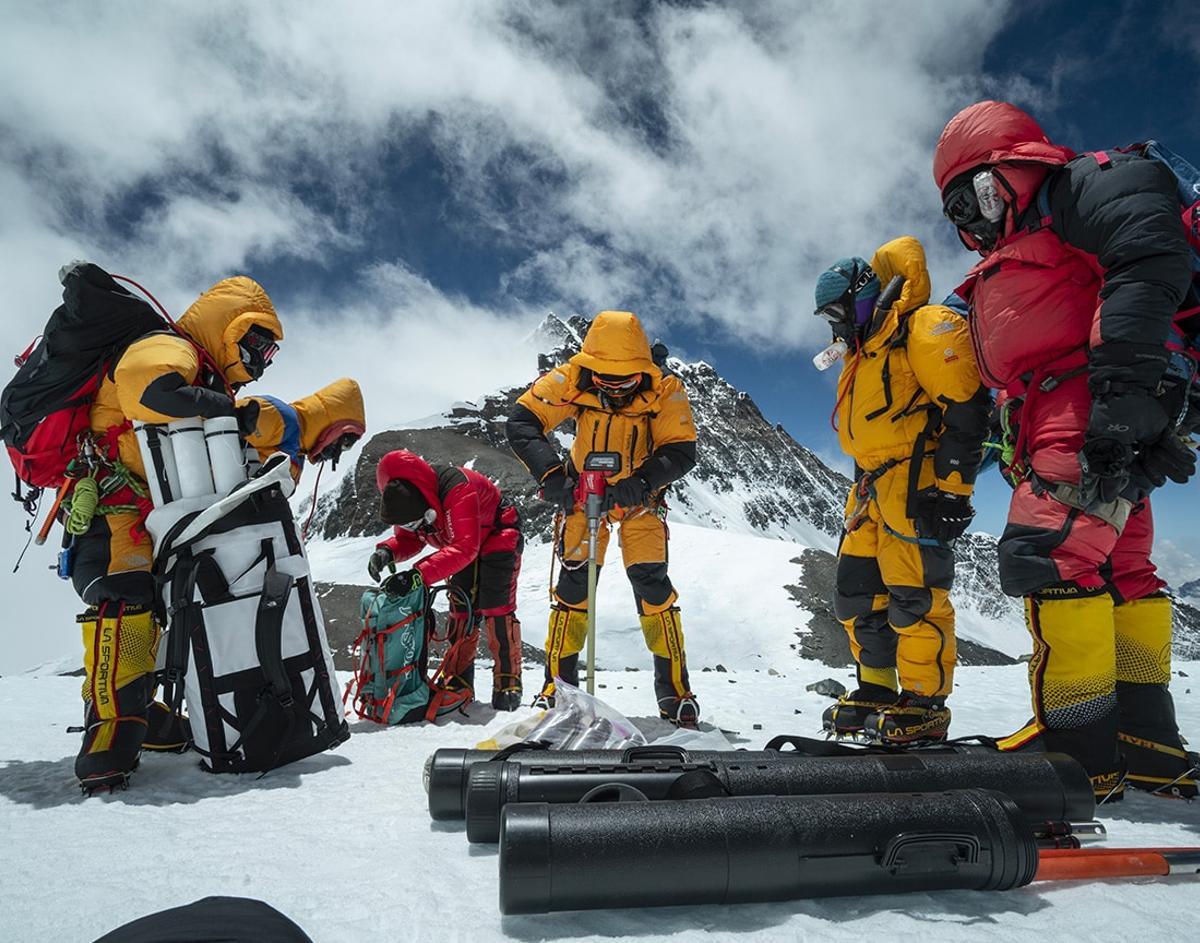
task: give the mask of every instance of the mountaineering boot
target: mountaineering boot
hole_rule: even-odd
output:
[[[943,697],[924,697],[902,691],[894,704],[879,709],[866,718],[863,730],[865,737],[885,743],[902,744],[918,742],[937,742],[946,739],[952,713],[945,706]]]
[[[659,699],[658,704],[660,716],[678,727],[688,729],[697,729],[699,718],[698,702],[694,695],[690,694],[682,697],[677,697],[673,695]],[[658,660],[656,657],[656,669]]]
[[[1195,799],[1200,792],[1200,756],[1187,751],[1177,728],[1173,701],[1166,684],[1146,684],[1117,681],[1117,694],[1119,714],[1117,737],[1119,749],[1125,760],[1126,770],[1125,782],[1129,787],[1166,797]]]
[[[190,723],[187,717],[174,714],[167,705],[157,700],[153,700],[148,707],[146,733],[142,743],[142,750],[169,753],[185,753],[192,745],[192,737]]]
[[[875,668],[859,664],[857,668],[858,687],[838,699],[837,703],[826,709],[822,716],[822,727],[829,737],[855,737],[861,734],[868,716],[884,707],[894,704],[897,698],[898,681],[896,667]]]
[[[857,689],[840,697],[837,702],[825,710],[822,716],[822,725],[827,734],[836,737],[854,737],[863,733],[868,718],[883,709],[895,704],[898,696],[895,690],[870,683],[861,683]]]
[[[520,623],[513,614],[486,617],[488,647],[493,657],[493,678],[492,707],[502,711],[515,711],[521,704],[522,696]]]
[[[1197,755],[1186,751],[1178,729],[1173,700],[1168,687],[1171,677],[1172,604],[1168,597],[1157,594],[1117,604],[1113,610],[1116,651],[1117,746],[1126,761],[1126,782],[1130,787],[1173,798],[1197,798],[1200,775]]]
[[[580,655],[576,654],[563,656],[558,661],[558,669],[557,676],[567,683],[577,687],[579,683],[578,662]],[[547,668],[545,683],[541,691],[533,700],[532,706],[539,709],[552,709],[555,705],[555,683]]]
[[[547,636],[545,645],[546,657],[545,681],[542,690],[534,699],[533,706],[542,709],[548,709],[554,707],[554,678],[559,677],[570,685],[579,686],[579,653],[587,642],[587,611],[569,608],[558,603],[550,607]]]
[[[685,653],[680,610],[673,606],[661,612],[641,615],[640,622],[646,644],[653,656],[655,693],[660,716],[681,727],[693,728],[697,727],[699,714],[697,700],[690,688]]]
[[[158,630],[148,609],[107,601],[78,616],[85,652],[85,678],[83,692],[85,715],[82,744],[75,763],[75,773],[85,794],[126,785],[130,774],[137,766],[147,729],[149,708],[155,687],[154,672],[158,640]]]
[[[1128,765],[1125,781],[1130,787],[1159,796],[1174,798],[1195,799],[1200,793],[1200,753],[1187,751],[1183,748],[1143,739],[1121,732],[1118,736],[1120,748]]]

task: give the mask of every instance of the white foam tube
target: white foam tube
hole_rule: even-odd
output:
[[[248,480],[244,450],[235,416],[207,418],[203,424],[204,436],[213,480],[217,494],[223,495],[228,493],[236,486]]]
[[[203,420],[196,418],[176,420],[168,425],[179,475],[180,497],[189,498],[215,494],[208,452],[205,441]]]
[[[138,443],[154,507],[159,508],[177,499],[180,494],[180,483],[170,435],[166,426],[137,422],[133,424],[135,436]]]

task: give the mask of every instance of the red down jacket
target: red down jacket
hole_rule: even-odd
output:
[[[480,553],[485,541],[495,528],[502,501],[501,491],[489,478],[471,469],[451,466],[432,466],[419,456],[405,450],[396,450],[384,456],[377,467],[376,478],[380,492],[394,479],[404,479],[413,483],[437,515],[436,521],[429,528],[414,532],[395,527],[393,536],[377,545],[389,548],[397,561],[410,558],[429,545],[437,551],[421,560],[414,567],[427,585],[441,582],[473,563]]]

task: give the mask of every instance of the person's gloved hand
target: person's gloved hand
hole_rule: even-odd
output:
[[[1197,457],[1195,449],[1179,436],[1172,433],[1167,433],[1154,442],[1142,448],[1131,465],[1130,472],[1133,483],[1146,493],[1165,484],[1167,480],[1183,485],[1196,473]]]
[[[375,549],[369,558],[367,567],[369,575],[372,581],[379,582],[383,569],[394,562],[394,556],[391,550],[385,546]]]
[[[916,527],[919,535],[947,543],[961,537],[973,519],[975,512],[968,497],[929,487],[918,494]]]
[[[646,503],[649,493],[648,483],[642,478],[636,475],[632,475],[606,487],[604,498],[604,507],[606,511],[617,507],[626,508],[633,508],[642,506]]]
[[[251,398],[235,408],[239,433],[242,438],[248,438],[256,431],[261,408],[260,402]]]
[[[1115,501],[1130,482],[1130,468],[1134,455],[1130,445],[1108,438],[1087,438],[1079,455],[1080,472],[1080,503],[1085,511]]]
[[[1152,392],[1134,388],[1125,388],[1120,391],[1099,395],[1093,400],[1085,440],[1112,440],[1131,447],[1155,441],[1167,430],[1168,416],[1161,402]]]
[[[424,584],[420,572],[414,568],[390,575],[381,585],[382,590],[391,595],[406,596]]]
[[[539,495],[543,501],[556,505],[569,514],[575,510],[575,493],[576,481],[571,477],[560,467],[549,473],[542,481]]]

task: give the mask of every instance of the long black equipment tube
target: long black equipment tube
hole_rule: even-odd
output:
[[[700,762],[727,759],[745,762],[764,760],[824,758],[828,756],[855,756],[908,754],[918,752],[922,755],[974,752],[989,749],[973,744],[940,744],[915,748],[856,747],[786,735],[773,738],[762,751],[731,750],[725,751],[688,751],[672,746],[643,746],[624,749],[570,750],[547,750],[543,744],[522,743],[500,751],[453,748],[440,748],[428,757],[424,769],[424,781],[431,817],[435,820],[462,820],[466,813],[466,793],[469,771],[478,764],[521,763],[548,767],[562,765],[593,764],[612,765],[653,760]]]
[[[503,812],[499,856],[499,904],[504,915],[601,908],[731,903],[956,889],[1001,890],[1025,885],[1035,877],[1039,854],[1032,827],[1009,797],[989,790],[964,790],[933,794],[826,795],[560,805],[529,803],[508,805]]]
[[[1014,754],[990,750],[965,753],[910,753],[812,758],[786,753],[755,757],[727,753],[703,762],[642,761],[608,765],[589,763],[542,765],[531,761],[476,764],[469,772],[466,800],[466,833],[470,842],[494,843],[499,840],[501,813],[506,804],[531,802],[560,803],[618,801],[636,793],[650,800],[743,796],[940,792],[953,789],[989,788],[1010,796],[1025,818],[1034,823],[1090,821],[1095,813],[1094,791],[1084,769],[1067,755],[1040,753]]]

